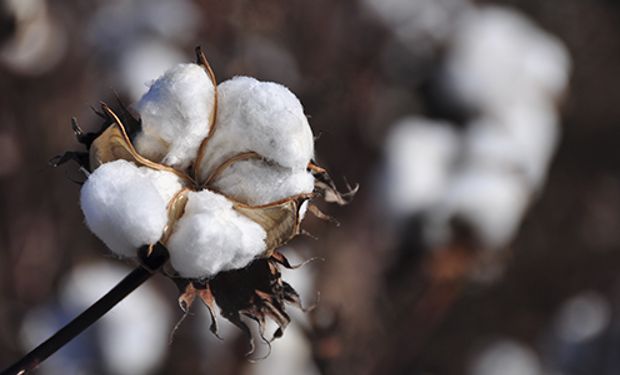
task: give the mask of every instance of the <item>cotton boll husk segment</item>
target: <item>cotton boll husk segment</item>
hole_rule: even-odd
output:
[[[305,170],[314,153],[314,139],[302,106],[298,99],[284,86],[270,82],[261,82],[249,77],[236,77],[218,85],[218,93],[219,97],[216,130],[209,142],[205,154],[200,163],[199,177],[203,181],[220,165],[232,157],[245,152],[255,152],[265,159],[294,170]]]
[[[181,169],[187,168],[192,162],[196,156],[201,143],[209,133],[214,107],[215,89],[211,78],[203,67],[195,64],[179,64],[168,71],[154,82],[147,93],[142,97],[135,107],[140,115],[142,124],[142,131],[136,135],[134,142],[138,152],[149,159]]]
[[[144,245],[156,243],[161,237],[167,222],[166,198],[180,183],[175,175],[169,176],[163,175],[170,173],[159,171],[147,172],[130,162],[123,160],[116,160],[102,165],[93,172],[82,187],[80,201],[87,225],[92,232],[105,243],[110,250],[121,256],[134,257],[137,248]],[[150,178],[155,178],[155,182]]]
[[[253,159],[238,161],[226,168],[210,185],[218,191],[240,202],[250,205],[263,205],[298,195],[311,193],[314,188],[314,178],[311,173],[304,169],[295,171],[291,169],[272,164],[264,160]]]
[[[235,211],[231,202],[223,196],[206,190],[198,192],[189,192],[184,216],[176,223],[175,229],[167,244],[173,268],[178,271],[181,276],[189,278],[202,278],[212,276],[222,271],[241,268],[247,265],[256,257],[262,254],[266,249],[265,239],[267,234],[260,225]]]

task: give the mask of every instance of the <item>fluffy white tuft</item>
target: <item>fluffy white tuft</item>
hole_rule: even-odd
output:
[[[260,225],[235,211],[230,201],[223,196],[206,190],[198,192],[190,192],[184,216],[177,222],[175,230],[168,243],[172,265],[183,277],[194,278],[210,277],[221,271],[242,268],[265,251],[266,247],[265,241],[266,233]]]
[[[542,103],[531,103],[526,105],[516,105],[511,108],[492,116],[484,116],[471,123],[466,132],[464,140],[469,160],[472,164],[483,165],[495,164],[504,169],[512,169],[522,174],[529,188],[533,191],[539,188],[543,185],[547,169],[559,138],[560,133],[558,115],[553,108]]]
[[[218,87],[219,98],[216,130],[213,137],[209,142],[204,159],[200,163],[200,178],[204,180],[216,167],[230,158],[240,153],[252,151],[281,166],[298,170],[305,169],[314,152],[314,139],[302,106],[298,99],[284,86],[270,82],[262,82],[249,77],[236,77],[222,83]]]
[[[510,242],[513,238],[517,231],[521,220],[530,201],[530,193],[526,185],[518,175],[501,169],[487,168],[483,166],[469,168],[456,176],[444,199],[433,213],[429,230],[433,241],[442,242],[451,237],[452,233],[446,233],[453,219],[458,218],[469,224],[475,235],[486,248],[498,249]]]
[[[566,88],[568,84],[570,67],[570,58],[566,49],[558,39],[542,30],[524,16],[508,8],[493,6],[486,6],[470,11],[455,32],[454,48],[450,54],[447,67],[449,89],[463,102],[480,109],[509,108],[513,102],[529,97],[545,100],[559,96]]]
[[[274,202],[289,197],[305,193],[311,193],[314,188],[314,178],[311,173],[304,169],[295,171],[289,168],[281,167],[262,160],[244,160],[235,163],[226,169],[211,185],[220,192],[241,202],[252,205],[260,205]]]
[[[142,175],[149,179],[152,184],[166,203],[168,203],[174,196],[177,193],[183,188],[183,181],[178,176],[171,172],[155,170],[147,167],[140,167],[139,170]]]
[[[206,72],[201,66],[194,64],[179,64],[168,71],[154,82],[148,91],[136,105],[136,109],[139,113],[142,121],[142,131],[136,137],[134,141],[138,152],[152,160],[182,169],[187,168],[195,158],[202,140],[208,135],[210,122],[214,105],[214,87],[210,78]]]
[[[169,178],[159,174],[156,184],[152,182],[147,173],[132,163],[122,159],[101,165],[89,177],[81,189],[81,206],[84,213],[87,226],[98,237],[114,252],[122,256],[134,256],[137,248],[143,245],[156,243],[160,239],[167,221],[166,199],[170,186],[175,184]]]
[[[436,121],[424,118],[412,117],[403,119],[394,125],[387,139],[386,147],[388,183],[386,187],[387,197],[390,211],[400,217],[431,208],[441,199],[449,182],[459,149],[459,135],[449,123]]]

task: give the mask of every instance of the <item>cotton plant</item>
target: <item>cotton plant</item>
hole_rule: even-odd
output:
[[[294,268],[278,249],[303,231],[300,224],[308,211],[323,219],[329,218],[310,202],[320,196],[326,201],[345,205],[356,191],[340,194],[325,170],[314,162],[314,138],[300,100],[284,86],[247,77],[236,77],[218,84],[202,50],[196,48],[197,62],[174,66],[153,82],[148,90],[131,110],[122,105],[117,112],[103,103],[99,113],[105,120],[105,125],[96,133],[84,133],[74,120],[73,128],[79,142],[86,146],[87,152],[68,152],[55,161],[55,165],[75,159],[87,177],[81,188],[80,203],[88,227],[110,250],[121,258],[135,259],[150,273],[159,272],[173,280],[180,290],[179,305],[186,314],[195,300],[199,299],[206,305],[211,316],[211,331],[217,335],[216,309],[251,338],[251,331],[241,317],[249,318],[258,324],[261,339],[268,343],[282,335],[290,319],[285,309],[286,304],[301,306],[301,298],[292,286],[282,280],[279,267]],[[269,340],[264,333],[269,319],[276,323],[277,328]]]
[[[528,209],[544,186],[548,169],[559,140],[561,119],[559,104],[569,85],[571,61],[568,51],[560,40],[540,28],[525,16],[509,8],[485,5],[468,7],[459,17],[442,65],[440,84],[450,100],[467,109],[470,116],[461,126],[447,122],[415,117],[404,118],[393,127],[386,143],[387,165],[389,179],[387,190],[391,213],[398,219],[416,215],[423,217],[423,237],[430,247],[442,249],[465,235],[483,250],[504,250],[515,236]]]

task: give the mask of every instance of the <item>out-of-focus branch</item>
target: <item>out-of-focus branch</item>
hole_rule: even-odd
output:
[[[0,373],[0,375],[20,375],[28,373],[82,332],[89,327],[147,280],[160,268],[164,265],[168,258],[168,253],[163,245],[158,244],[149,251],[145,247],[139,252],[144,254],[141,265],[135,269],[99,300],[48,339],[15,363]]]

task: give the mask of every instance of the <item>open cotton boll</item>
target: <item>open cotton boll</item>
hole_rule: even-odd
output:
[[[151,180],[133,163],[123,160],[118,160],[113,162],[103,164],[92,173],[82,187],[80,201],[87,225],[92,232],[105,243],[108,248],[119,255],[129,257],[136,255],[136,249],[143,245],[156,243],[160,239],[167,221],[167,203]]]
[[[418,50],[431,50],[433,46],[445,41],[451,34],[458,16],[471,5],[468,0],[362,0],[363,5],[393,31],[395,35],[403,41],[405,45]]]
[[[486,346],[483,350],[476,354],[467,373],[469,375],[540,375],[546,373],[543,368],[539,358],[531,348],[524,345],[511,339],[504,338],[495,341]]]
[[[179,51],[175,45],[158,38],[156,39],[146,39],[134,46],[122,52],[119,63],[120,68],[116,78],[118,84],[125,88],[133,101],[139,100],[145,93],[149,89],[147,83],[151,82],[154,77],[160,77],[171,66],[173,66],[185,60],[183,54]]]
[[[176,174],[166,171],[156,170],[146,167],[140,167],[139,170],[142,175],[148,178],[166,204],[184,187],[183,182]]]
[[[262,160],[243,160],[233,164],[222,172],[210,185],[219,191],[236,200],[251,205],[262,205],[300,194],[311,193],[314,188],[314,178],[311,173],[304,169],[295,171],[289,168],[281,167]]]
[[[569,54],[561,41],[539,28],[524,16],[516,11],[496,6],[487,6],[468,12],[455,32],[454,47],[447,58],[446,77],[449,92],[453,93],[462,101],[475,108],[489,109],[499,106],[508,106],[514,101],[533,96],[555,100],[568,86],[570,63]]]
[[[170,258],[173,268],[178,271],[181,276],[189,278],[200,278],[212,276],[221,271],[242,268],[265,251],[266,247],[265,241],[266,233],[260,225],[235,211],[230,201],[223,196],[206,190],[198,192],[189,192],[184,216],[177,222],[174,232],[167,245],[170,253]]]
[[[449,226],[453,219],[459,219],[469,225],[473,233],[483,246],[492,249],[498,249],[507,245],[513,238],[529,203],[530,194],[528,188],[518,176],[508,171],[482,167],[470,167],[455,177],[450,188],[446,193],[445,198],[433,213],[430,226],[432,241],[440,242],[447,238],[451,237]]]
[[[236,77],[222,83],[218,87],[219,98],[216,130],[209,143],[204,157],[201,161],[200,176],[203,180],[219,165],[237,154],[250,151],[256,152],[266,159],[285,167],[300,170],[306,168],[314,153],[314,139],[302,106],[298,99],[284,86],[270,82],[261,82],[249,77]]]
[[[494,164],[509,170],[516,170],[522,173],[530,188],[534,190],[542,186],[552,156],[558,142],[560,130],[557,115],[554,109],[541,103],[532,103],[528,105],[517,105],[494,116],[487,116],[479,119],[470,124],[465,135],[465,145],[469,159],[472,163],[481,164]]]
[[[214,86],[209,76],[203,67],[195,64],[179,64],[168,71],[154,82],[148,91],[135,106],[140,115],[142,124],[142,131],[135,138],[134,142],[138,152],[149,159],[182,169],[187,168],[195,158],[201,143],[207,136],[210,129],[210,121],[214,107]]]
[[[96,331],[101,364],[105,365],[107,372],[118,375],[141,375],[152,374],[157,366],[164,361],[168,347],[167,340],[171,326],[169,304],[162,299],[157,290],[152,284],[146,284],[133,292],[105,315],[93,327]],[[87,308],[95,301],[116,285],[131,270],[116,264],[96,263],[80,265],[64,278],[61,290],[60,301],[66,311],[72,315]],[[90,371],[79,371],[74,373],[94,373],[93,369]],[[148,319],[144,319],[144,313],[148,311]],[[146,341],[150,345],[143,345]]]
[[[390,211],[397,216],[407,215],[429,208],[439,200],[447,186],[456,156],[459,150],[459,140],[456,132],[448,123],[422,118],[412,117],[400,120],[392,128],[386,142],[387,172],[387,197]]]

